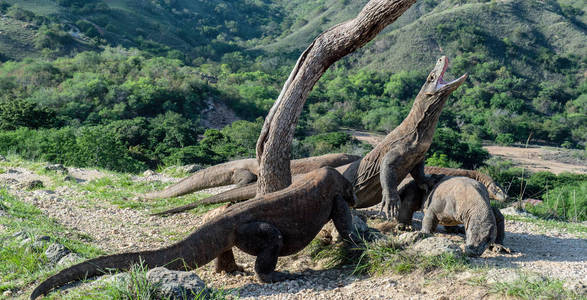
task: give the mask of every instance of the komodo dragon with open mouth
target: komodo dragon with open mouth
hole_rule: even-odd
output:
[[[222,192],[204,199],[164,211],[152,214],[153,216],[168,215],[183,212],[197,207],[202,205],[223,203],[228,202],[235,203],[254,198],[256,194],[257,187],[256,183],[246,185]],[[461,169],[426,166],[424,169],[425,174],[438,174],[446,176],[462,176],[472,178],[482,183],[488,190],[490,198],[502,202],[507,199],[507,195],[495,181],[490,176],[474,170]],[[409,180],[414,181],[409,174],[400,185],[399,190],[403,184]],[[413,191],[416,193],[425,192],[423,191]],[[401,193],[399,198],[403,199]],[[297,179],[294,176],[294,181]]]
[[[448,59],[444,55],[437,62],[417,96],[407,117],[372,150],[362,159],[337,168],[352,183],[359,202],[354,207],[361,208],[372,206],[383,201],[382,209],[388,218],[396,213],[395,208],[400,199],[397,190],[398,184],[410,173],[420,187],[426,188],[426,184],[424,180],[424,161],[426,153],[431,145],[436,126],[443,108],[450,94],[460,86],[467,79],[467,74],[449,83],[443,82],[443,77],[448,66]]]
[[[197,172],[175,184],[168,187],[161,191],[156,191],[145,194],[139,197],[146,199],[171,198],[208,188],[233,184],[237,184],[237,186],[242,186],[256,181],[259,167],[256,159],[251,158],[232,161],[206,168]],[[304,174],[316,169],[327,166],[334,167],[342,166],[361,158],[359,156],[338,153],[300,159],[290,161],[292,174]]]
[[[99,257],[67,268],[43,281],[31,294],[31,300],[67,283],[103,274],[110,269],[125,270],[142,261],[148,268],[164,266],[170,269],[198,268],[217,258],[216,270],[231,272],[241,268],[235,263],[232,247],[237,247],[246,253],[256,256],[255,271],[260,281],[269,282],[282,280],[292,277],[287,274],[274,271],[279,256],[287,256],[295,253],[307,246],[329,220],[333,220],[336,228],[346,241],[347,245],[351,245],[351,217],[349,205],[353,205],[355,200],[352,184],[331,167],[325,167],[306,174],[302,178],[285,189],[264,195],[253,200],[227,207],[222,214],[214,218],[200,227],[182,241],[158,250],[124,253]]]
[[[489,194],[486,188],[479,182],[473,179],[465,177],[456,177],[439,174],[426,175],[429,193],[421,189],[414,180],[404,180],[399,189],[399,193],[401,201],[399,207],[398,222],[403,226],[411,226],[414,211],[424,210],[425,215],[422,224],[422,232],[427,233],[433,233],[438,224],[444,225],[449,232],[454,231],[457,224],[465,224],[466,244],[465,251],[468,256],[480,256],[487,246],[491,245],[495,251],[504,251],[509,253],[511,251],[503,246],[503,241],[505,237],[504,218],[499,209],[491,206],[489,202]]]
[[[444,55],[437,62],[417,96],[409,113],[402,123],[391,132],[371,151],[364,157],[351,163],[336,168],[348,181],[353,182],[358,201],[355,207],[360,209],[380,203],[383,198],[386,214],[390,219],[392,210],[399,201],[397,186],[409,172],[422,188],[427,187],[424,181],[424,163],[425,155],[431,144],[435,129],[441,112],[450,94],[460,86],[466,79],[466,74],[451,82],[445,84],[443,77],[448,65],[448,60]],[[245,200],[253,195],[254,185],[250,185],[242,188],[243,194],[237,191],[231,194],[241,200]],[[228,195],[224,194],[215,199]]]

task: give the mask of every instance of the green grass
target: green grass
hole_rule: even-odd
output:
[[[393,244],[372,243],[366,245],[363,255],[360,259],[355,269],[355,273],[362,274],[380,275],[386,273],[405,274],[420,270],[426,273],[439,270],[444,274],[449,274],[465,270],[471,268],[466,258],[452,254],[445,254],[438,256],[424,256],[405,251],[405,250]]]
[[[552,218],[577,222],[586,221],[587,219],[587,180],[579,183],[560,186],[558,186],[551,190],[546,192],[543,197],[544,198],[544,202],[535,206],[527,205],[526,209],[531,213],[542,218]]]
[[[564,282],[561,280],[539,278],[532,276],[523,275],[513,282],[499,282],[490,287],[490,293],[521,299],[585,299],[585,298],[567,290],[563,286]]]
[[[440,270],[442,274],[449,274],[465,270],[472,268],[469,264],[466,258],[450,254],[446,254],[428,257],[415,254],[404,249],[392,240],[373,242],[374,243],[363,242],[363,245],[359,246],[360,252],[350,253],[341,243],[332,245],[325,245],[316,239],[308,246],[307,250],[312,259],[322,261],[325,267],[329,268],[352,264],[355,265],[353,273],[357,274],[380,275],[391,273],[398,274],[407,274],[418,270],[428,273],[436,270]]]
[[[107,279],[92,283],[93,279],[84,281],[92,284],[76,289],[68,290],[67,294],[59,293],[52,293],[45,298],[49,299],[63,299],[67,300],[80,299],[124,299],[157,300],[170,300],[175,298],[163,296],[159,292],[160,284],[150,282],[147,278],[147,273],[149,270],[143,263],[137,265],[133,265],[129,271],[124,275],[115,280]],[[188,294],[187,290],[181,297],[192,299],[204,299],[217,300],[226,299],[229,294],[223,289],[213,289],[208,291],[209,293],[207,297],[204,289],[196,294]],[[235,295],[231,295],[230,299],[236,299]]]
[[[46,243],[43,247],[36,249],[29,247],[29,243],[23,243],[21,239],[13,237],[14,233],[23,232],[33,240],[37,237],[44,236],[49,236],[51,240],[61,244],[84,257],[93,257],[103,253],[99,250],[90,245],[91,240],[89,236],[67,229],[43,215],[41,211],[35,207],[25,203],[7,193],[6,189],[0,189],[0,208],[9,215],[0,217],[0,227],[7,229],[0,231],[0,240],[2,244],[0,251],[0,293],[9,290],[15,290],[25,288],[32,283],[54,272],[53,267],[47,267],[44,252],[51,243]]]
[[[87,184],[79,185],[79,189],[88,193],[85,197],[88,199],[106,201],[121,208],[141,209],[147,209],[153,212],[157,212],[194,202],[209,196],[209,194],[197,193],[190,194],[179,197],[151,200],[143,200],[136,197],[136,195],[142,194],[150,191],[162,189],[166,185],[161,183],[145,182],[136,182],[132,180],[131,175],[125,174],[113,174],[113,175],[90,181]],[[222,205],[223,204],[215,204],[213,205],[204,205],[191,211],[197,214],[204,213],[212,209]]]
[[[538,218],[533,218],[521,217],[517,216],[505,215],[506,220],[526,222],[538,225],[544,232],[552,230],[564,231],[569,233],[578,234],[580,238],[587,238],[587,226],[581,223],[574,223],[561,221],[551,220],[546,220]]]

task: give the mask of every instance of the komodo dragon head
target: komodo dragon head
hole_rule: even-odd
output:
[[[446,96],[451,94],[455,90],[464,82],[468,75],[466,74],[450,82],[444,82],[443,77],[448,66],[449,62],[448,58],[445,56],[441,56],[443,57],[439,58],[434,68],[430,73],[427,78],[427,82],[423,86],[420,93],[425,92],[423,93],[429,96],[436,96],[430,98],[427,102],[431,103],[439,101]]]
[[[504,192],[497,184],[493,183],[487,186],[488,192],[489,192],[490,198],[494,199],[500,202],[502,202],[506,201],[508,197],[507,193]]]
[[[441,112],[450,94],[460,86],[467,78],[466,74],[448,83],[442,80],[449,63],[447,56],[442,56],[437,62],[434,68],[429,74],[426,81],[422,87],[416,98],[409,116],[405,120],[408,124],[402,124],[404,128],[414,128],[418,131],[422,138],[419,142],[423,144],[431,143],[432,137]]]

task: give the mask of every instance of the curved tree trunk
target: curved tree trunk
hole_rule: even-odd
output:
[[[361,47],[374,38],[378,33],[404,13],[417,0],[370,0],[356,18],[339,24],[322,33],[313,42],[301,55],[285,84],[277,100],[272,107],[265,121],[256,146],[256,153],[260,168],[259,173],[257,196],[282,189],[291,184],[290,159],[290,150],[295,128],[304,104],[310,91],[328,67],[341,58]]]

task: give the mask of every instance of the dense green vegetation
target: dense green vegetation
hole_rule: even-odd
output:
[[[251,157],[263,116],[276,98],[299,51],[320,31],[355,14],[366,1],[247,1],[235,3],[224,1],[151,1],[143,2],[99,0],[19,1],[1,0],[0,7],[4,29],[13,39],[0,39],[0,119],[0,153],[18,153],[26,157],[80,166],[96,166],[117,170],[137,171],[164,165],[195,163],[212,164],[240,157]],[[514,3],[488,1],[428,1],[419,2],[371,44],[333,66],[317,84],[310,96],[300,120],[293,147],[295,157],[342,151],[361,154],[369,149],[343,132],[345,127],[384,132],[392,130],[404,118],[432,63],[439,55],[446,54],[452,59],[451,75],[469,73],[467,84],[456,91],[444,110],[428,160],[429,164],[470,168],[480,167],[489,156],[481,147],[481,140],[504,144],[531,141],[567,147],[583,148],[587,139],[587,85],[582,72],[587,65],[584,49],[585,9],[576,1],[546,1],[542,6],[526,0]],[[224,102],[244,120],[220,130],[200,127],[201,114],[214,102]]]
[[[538,216],[549,219],[576,221],[582,222],[587,220],[587,174],[580,174],[562,173],[557,175],[549,172],[541,172],[531,173],[521,168],[512,167],[510,163],[505,162],[501,163],[495,163],[485,168],[485,171],[504,188],[510,197],[515,200],[526,199],[538,199],[543,201],[539,205],[525,204],[523,208]]]

